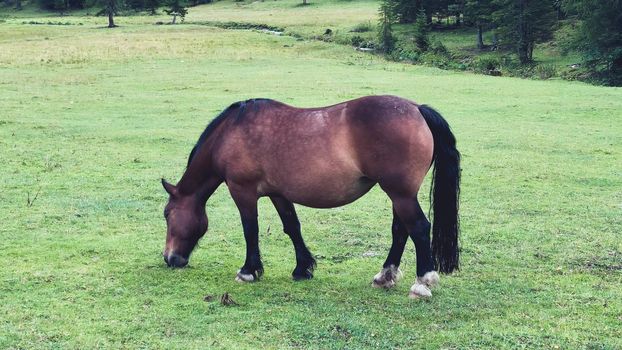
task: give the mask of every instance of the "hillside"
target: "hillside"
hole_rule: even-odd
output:
[[[333,42],[354,47],[374,47],[377,40],[378,0],[321,0],[313,1],[303,7],[299,1],[290,0],[278,1],[241,1],[225,0],[190,8],[184,24],[203,24],[232,29],[253,27],[270,29],[300,38]],[[475,38],[476,32],[475,28],[465,27],[455,28],[445,25],[438,26],[430,33],[430,41],[434,44],[442,43],[448,50],[447,54],[438,55],[432,54],[422,57],[413,53],[412,34],[413,24],[394,25],[396,38],[404,50],[392,56],[399,61],[436,66],[443,69],[464,70],[487,74],[493,69],[501,74],[541,79],[556,78],[577,79],[583,72],[570,66],[581,61],[577,54],[564,54],[557,43],[557,39],[537,45],[534,52],[535,64],[528,67],[518,67],[510,51],[477,51]],[[37,10],[34,5],[26,5],[23,11],[0,10],[8,23],[19,23],[23,22],[65,24],[105,23],[105,18],[91,16],[99,10],[95,8],[72,12],[64,16],[46,11]],[[165,23],[171,22],[161,9],[158,15],[152,16],[128,12],[118,20],[119,25]],[[492,32],[485,32],[484,41],[490,44]]]

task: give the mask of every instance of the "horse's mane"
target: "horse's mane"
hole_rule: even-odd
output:
[[[241,120],[246,115],[248,110],[247,107],[253,105],[255,109],[259,108],[260,104],[266,102],[272,102],[272,100],[263,98],[257,98],[244,101],[239,101],[232,104],[224,110],[210,122],[202,133],[189,155],[187,166],[188,168],[194,156],[200,147],[220,124],[229,117],[234,114],[233,111],[237,110],[238,112],[235,116],[236,121]]]

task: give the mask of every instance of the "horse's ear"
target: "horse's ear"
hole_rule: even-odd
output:
[[[173,196],[177,194],[177,188],[173,185],[169,183],[163,178],[161,179],[162,185],[165,190],[169,195]]]

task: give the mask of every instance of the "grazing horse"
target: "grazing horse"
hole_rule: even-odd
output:
[[[438,272],[449,273],[458,268],[458,205],[460,174],[460,155],[455,146],[455,139],[446,121],[433,108],[394,96],[368,96],[322,108],[296,108],[274,100],[256,99],[233,103],[208,125],[190,154],[186,170],[178,184],[174,186],[162,179],[162,185],[170,197],[163,213],[167,222],[166,244],[163,254],[165,262],[172,267],[185,267],[193,248],[208,229],[205,203],[221,183],[225,182],[240,214],[246,245],[246,259],[235,279],[241,282],[254,282],[264,273],[259,249],[257,200],[268,195],[283,222],[283,230],[291,239],[295,250],[296,266],[292,274],[295,280],[312,278],[315,262],[302,237],[294,203],[316,208],[338,207],[355,201],[377,184],[387,193],[393,205],[392,245],[382,269],[373,279],[373,287],[391,288],[401,276],[399,265],[409,235],[415,244],[417,278],[409,293],[412,298],[431,296],[431,287],[438,283]],[[431,194],[434,222],[430,240],[430,225],[418,201],[417,195],[425,175],[434,163]]]

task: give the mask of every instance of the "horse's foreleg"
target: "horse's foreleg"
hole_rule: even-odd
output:
[[[296,267],[292,273],[293,280],[309,279],[313,277],[313,273],[316,263],[310,252],[306,246],[302,237],[300,224],[293,203],[283,197],[271,196],[270,198],[276,209],[280,217],[283,224],[283,230],[291,239],[294,246],[296,258]]]
[[[435,270],[431,252],[430,229],[431,225],[425,216],[416,198],[399,198],[393,198],[394,208],[415,244],[417,265],[417,278],[415,283],[411,288],[410,293],[410,297],[414,298],[423,297],[429,297],[432,295],[430,289],[438,283],[439,278],[438,274]]]
[[[258,237],[257,200],[258,200],[256,192],[253,188],[246,188],[238,186],[234,184],[228,184],[231,195],[240,213],[246,244],[246,259],[244,264],[237,273],[236,280],[240,282],[252,282],[258,280],[263,273],[263,267],[260,255]]]
[[[402,277],[402,273],[399,268],[402,256],[408,237],[408,232],[393,209],[392,238],[392,244],[387,258],[383,266],[383,268],[379,273],[375,275],[372,284],[373,287],[384,288],[390,288],[394,286],[398,280]]]

